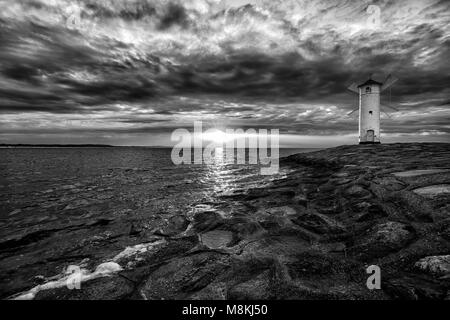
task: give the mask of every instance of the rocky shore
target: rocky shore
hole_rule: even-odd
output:
[[[12,295],[11,290],[3,292],[8,298],[61,299],[450,299],[450,144],[426,143],[408,144],[357,145],[345,146],[304,154],[298,154],[282,159],[281,166],[289,173],[267,185],[239,189],[211,200],[195,203],[180,214],[172,216],[150,232],[143,232],[141,227],[134,224],[126,234],[140,237],[140,243],[131,245],[111,256],[103,256],[101,263],[75,257],[71,260],[80,266],[80,289],[69,289],[66,282],[74,274],[62,273],[52,277],[46,276],[36,282],[34,287]],[[365,284],[370,275],[365,272],[369,265],[378,265],[381,271],[381,290],[369,290]],[[23,238],[14,238],[0,243],[2,250],[34,241],[43,234],[36,234]],[[106,218],[82,222],[99,229],[111,222]]]

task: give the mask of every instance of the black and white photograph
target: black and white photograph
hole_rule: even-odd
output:
[[[179,318],[246,316],[276,317],[271,302],[293,300],[450,300],[450,0],[0,0],[0,300],[153,300],[164,300],[162,305]]]

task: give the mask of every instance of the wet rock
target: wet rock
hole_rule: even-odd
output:
[[[16,209],[14,210],[7,215],[12,216],[20,213],[23,211],[20,209]]]
[[[63,209],[66,210],[70,210],[75,209],[86,206],[90,204],[88,200],[84,199],[78,199],[80,200],[76,200],[69,204]]]
[[[311,207],[314,207],[317,211],[326,215],[333,215],[338,214],[342,212],[342,207],[340,201],[334,197],[317,197],[315,200],[311,201]]]
[[[234,233],[234,240],[239,241],[245,239],[250,239],[255,237],[264,232],[263,228],[262,228],[261,224],[246,217],[233,217],[235,218],[228,219],[226,224],[226,228]]]
[[[308,202],[306,196],[301,194],[300,195],[296,195],[293,200],[294,203],[304,207],[306,207]]]
[[[175,259],[152,272],[148,278],[144,283],[140,292],[148,299],[184,299],[209,285],[217,277],[225,271],[228,267],[227,258],[219,254],[210,252],[206,252]]]
[[[332,175],[335,177],[340,177],[338,178],[348,177],[349,175],[349,173],[347,172],[338,172]]]
[[[408,217],[409,220],[414,220],[418,221],[431,222],[433,221],[433,217],[436,213],[431,204],[427,201],[423,201],[423,198],[412,192],[406,191],[400,191],[391,194],[388,199],[389,199],[391,203],[395,203],[397,206],[397,211]]]
[[[293,225],[293,223],[291,219],[281,216],[267,216],[265,217],[261,217],[259,221],[260,226],[266,231],[275,232],[275,233],[281,229],[285,227],[289,227]]]
[[[135,236],[139,234],[142,230],[139,229],[132,223],[129,228],[128,234],[131,236]]]
[[[432,198],[441,195],[450,194],[450,185],[448,184],[443,184],[439,185],[434,185],[415,189],[412,191],[419,195]]]
[[[343,178],[341,179],[336,179],[332,180],[332,183],[335,185],[342,185],[352,182],[353,180],[349,178]]]
[[[420,170],[412,170],[399,172],[395,172],[392,174],[398,177],[414,177],[423,175],[434,174],[439,173],[450,172],[450,170],[444,169],[424,169]]]
[[[429,256],[421,259],[415,263],[415,267],[419,269],[430,273],[439,276],[443,276],[450,275],[450,255],[443,255],[441,256]]]
[[[221,215],[216,211],[201,211],[203,212],[198,212],[194,217],[194,223],[193,225],[195,229],[196,230],[200,232],[215,229],[221,225],[223,223]]]
[[[283,260],[295,255],[303,251],[310,246],[310,239],[305,235],[294,229],[290,229],[284,230],[282,229],[275,234],[245,243],[240,244],[242,247],[241,257],[250,257],[253,259],[269,259],[273,260],[279,259]],[[311,234],[311,238],[315,237]],[[284,232],[286,231],[292,231],[290,232]]]
[[[355,246],[351,247],[351,252],[357,256],[367,259],[379,257],[383,256],[391,252],[397,251],[405,246],[415,238],[414,229],[402,223],[390,221],[388,222],[376,225],[370,229],[365,231],[360,235],[356,237]]]
[[[300,215],[294,219],[292,221],[296,224],[304,228],[320,234],[341,233],[345,232],[345,227],[340,223],[334,219],[322,214],[310,210],[306,213]]]
[[[31,231],[27,233],[15,235],[2,240],[0,243],[0,250],[8,250],[8,251],[16,249],[18,247],[26,246],[27,245],[51,236],[53,234],[59,230],[57,229],[45,229],[41,230]]]
[[[227,286],[224,282],[220,282],[218,283],[212,283],[199,291],[190,296],[188,299],[197,300],[226,300],[228,295],[227,292]]]
[[[266,270],[253,278],[246,281],[238,284],[232,287],[229,291],[229,298],[233,300],[263,300],[270,299],[271,296],[270,287],[271,270]]]
[[[209,248],[214,249],[222,248],[228,246],[231,242],[233,238],[233,234],[231,232],[222,230],[214,230],[204,233],[202,233],[199,235],[202,243]]]
[[[345,195],[352,197],[361,198],[362,198],[366,197],[370,195],[370,192],[365,189],[361,186],[357,185],[354,185],[345,190]]]
[[[114,275],[105,277],[98,278],[85,282],[80,285],[80,289],[70,289],[66,287],[56,288],[55,289],[39,291],[36,295],[35,299],[38,300],[110,300],[125,299],[133,293],[135,287],[133,282],[119,275]]]
[[[415,276],[407,275],[399,278],[391,279],[386,279],[382,285],[382,289],[392,297],[390,298],[406,300],[423,300],[421,299],[429,300],[444,299],[447,291],[443,285],[438,282]]]
[[[287,187],[283,187],[285,188],[281,188],[271,189],[270,192],[270,196],[275,197],[282,197],[289,199],[294,197],[295,195],[295,191],[291,189],[293,188]]]
[[[392,177],[388,177],[380,177],[373,180],[373,182],[378,184],[385,188],[386,189],[392,191],[398,191],[403,189],[407,186],[404,183]]]
[[[376,204],[365,203],[365,205],[358,205],[359,209],[360,208],[364,210],[360,213],[356,215],[356,221],[361,222],[363,222],[375,220],[383,217],[387,217],[388,215],[385,211],[380,205]]]
[[[280,206],[282,207],[278,207],[270,208],[265,210],[268,214],[280,216],[289,216],[294,215],[297,213],[295,209],[291,207],[287,206]]]
[[[33,279],[36,285],[43,284],[45,281],[45,277],[42,275],[38,275],[33,278]]]
[[[295,279],[302,277],[309,277],[313,275],[324,275],[333,273],[335,268],[337,268],[337,264],[330,257],[325,254],[321,254],[317,252],[312,253],[310,252],[306,252],[296,256],[296,261],[288,264],[288,268],[290,277]]]
[[[263,188],[258,188],[260,189],[252,189],[248,191],[242,199],[248,201],[249,201],[263,197],[267,197],[271,195],[270,194],[269,191]]]
[[[170,217],[167,224],[161,230],[157,231],[157,235],[158,234],[166,236],[171,236],[176,235],[185,231],[189,224],[190,223],[188,219],[183,216],[179,215],[175,215],[177,216]]]

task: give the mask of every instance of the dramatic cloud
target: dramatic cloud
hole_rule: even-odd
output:
[[[380,81],[391,72],[401,80],[381,98],[401,110],[383,118],[383,135],[392,141],[404,141],[414,138],[449,142],[450,132],[450,67],[447,60],[450,55],[450,2],[443,0],[387,1],[239,0],[152,1],[148,0],[27,0],[16,1],[0,0],[0,142],[98,142],[116,144],[167,144],[170,132],[175,128],[192,126],[193,121],[202,120],[210,127],[277,128],[284,134],[302,137],[333,136],[339,135],[346,138],[339,142],[350,143],[357,128],[356,114],[346,115],[357,106],[357,98],[345,91],[350,83],[365,80],[369,74]]]

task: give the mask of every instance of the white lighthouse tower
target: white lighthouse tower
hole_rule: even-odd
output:
[[[357,110],[359,110],[359,144],[380,144],[380,96],[381,92],[393,85],[398,79],[389,75],[383,84],[370,78],[360,85],[352,84],[348,89],[353,92],[358,93],[359,97],[359,108],[351,112],[352,113]]]

